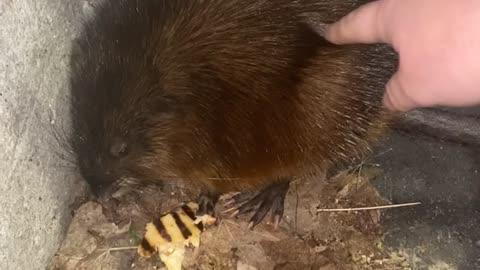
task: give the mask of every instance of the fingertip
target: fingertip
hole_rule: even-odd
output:
[[[335,44],[340,44],[344,43],[344,38],[343,40],[340,34],[342,32],[338,29],[340,29],[340,26],[339,26],[342,22],[341,20],[337,22],[329,25],[325,25],[323,30],[324,32],[324,37],[329,41]]]
[[[379,14],[382,10],[383,1],[375,1],[364,5],[351,12],[340,20],[332,24],[325,26],[325,38],[331,42],[337,44],[360,43],[370,43],[385,42],[387,41],[384,35],[383,27],[385,23],[377,18],[387,17]]]

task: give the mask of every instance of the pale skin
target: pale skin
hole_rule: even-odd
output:
[[[407,111],[414,108],[434,106],[438,105],[455,107],[476,105],[480,104],[480,0],[379,0],[363,6],[326,28],[325,37],[332,42],[338,44],[361,43],[388,43],[398,52],[400,61],[397,71],[387,84],[384,99],[384,105],[391,110],[398,111]]]

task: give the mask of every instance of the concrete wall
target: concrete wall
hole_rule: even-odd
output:
[[[69,223],[70,215],[69,206],[81,190],[72,169],[60,156],[55,154],[61,150],[52,134],[55,129],[61,130],[60,126],[68,122],[66,96],[68,92],[68,55],[71,40],[75,31],[72,23],[79,14],[77,6],[68,6],[82,1],[42,0],[0,0],[0,7],[0,195],[0,269],[45,269],[46,264],[56,250],[63,236],[65,225]]]

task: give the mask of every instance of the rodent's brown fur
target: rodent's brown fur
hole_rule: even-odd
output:
[[[132,177],[140,181],[159,181],[163,179],[180,179],[200,189],[221,193],[238,190],[258,189],[280,177],[301,176],[318,171],[325,162],[334,163],[365,152],[383,131],[388,117],[381,104],[384,84],[393,69],[390,51],[376,46],[334,46],[325,41],[308,22],[312,19],[329,23],[358,6],[357,1],[349,0],[109,0],[99,9],[93,21],[86,25],[72,58],[72,110],[74,134],[72,141],[83,175],[95,187],[123,177]]]

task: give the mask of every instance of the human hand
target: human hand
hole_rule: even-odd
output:
[[[365,5],[354,11],[339,21],[326,27],[325,36],[329,41],[337,44],[358,43],[389,43],[399,54],[399,66],[397,71],[387,84],[384,99],[385,106],[391,110],[406,111],[413,108],[439,105],[450,106],[466,106],[480,104],[480,0],[380,0]]]

